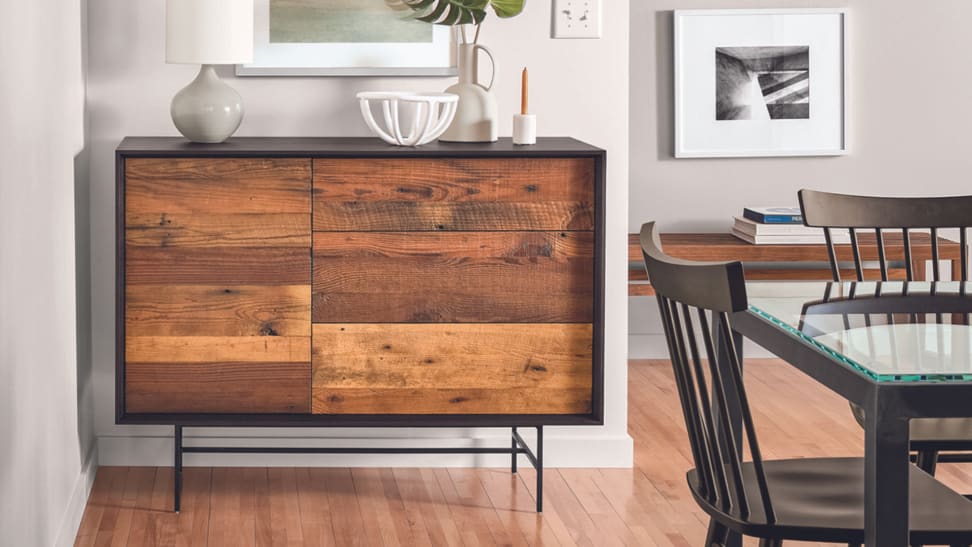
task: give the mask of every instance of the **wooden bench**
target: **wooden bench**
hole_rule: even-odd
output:
[[[832,279],[827,249],[824,244],[760,245],[750,244],[727,233],[663,234],[661,240],[665,252],[674,257],[697,261],[726,261],[739,260],[747,264],[746,277],[753,280],[826,280]],[[629,296],[650,296],[654,294],[645,272],[638,234],[629,234]],[[926,279],[926,261],[931,260],[930,234],[925,233],[912,233],[912,258],[916,279]],[[959,277],[961,251],[959,243],[940,237],[940,260],[950,262],[953,280]],[[888,259],[899,263],[904,261],[904,246],[901,234],[887,233],[884,238]],[[838,258],[842,264],[842,279],[854,279],[853,256],[850,244],[835,246]],[[876,237],[872,234],[859,234],[863,262],[878,261]],[[904,269],[891,267],[889,277],[895,280],[903,280],[907,277]],[[876,267],[865,269],[865,278],[880,280],[880,271]],[[801,263],[809,267],[793,268]],[[843,267],[845,261],[849,267]]]

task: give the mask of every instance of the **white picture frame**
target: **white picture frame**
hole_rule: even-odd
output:
[[[252,63],[236,65],[236,75],[241,76],[418,76],[448,77],[457,75],[456,56],[451,27],[431,24],[432,41],[425,43],[379,42],[280,43],[270,41],[270,0],[254,0],[254,59]]]
[[[847,8],[787,9],[674,10],[674,60],[675,158],[770,157],[793,156],[838,156],[848,154],[847,91]]]

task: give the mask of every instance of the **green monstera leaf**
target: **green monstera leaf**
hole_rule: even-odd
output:
[[[520,14],[524,7],[526,0],[386,0],[387,5],[395,9],[410,8],[414,13],[414,19],[430,23],[448,26],[470,24],[478,25],[484,20],[487,14],[487,8],[491,8],[498,17],[509,18]]]
[[[526,0],[490,0],[489,4],[499,18],[510,18],[519,15],[523,10],[525,6]]]

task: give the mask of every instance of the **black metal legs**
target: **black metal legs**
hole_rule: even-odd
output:
[[[181,508],[183,453],[229,453],[262,454],[509,454],[511,458],[511,471],[517,474],[517,457],[521,454],[526,456],[537,472],[536,495],[536,511],[542,513],[543,489],[543,426],[536,426],[537,433],[536,452],[532,451],[520,435],[516,427],[512,427],[512,439],[510,448],[370,448],[327,447],[225,447],[183,446],[183,426],[176,424],[174,438],[174,511],[179,512]]]
[[[511,471],[514,475],[518,472],[517,465],[517,459],[518,455],[517,450],[518,446],[517,433],[517,427],[512,427],[511,446]]]
[[[517,454],[524,454],[528,459],[536,470],[537,476],[536,481],[536,511],[541,514],[543,506],[543,426],[537,426],[537,445],[536,452],[531,451],[526,443],[519,434],[515,426],[512,431],[513,443],[512,457],[513,459],[512,472],[517,473],[516,462]]]
[[[182,440],[182,425],[174,425],[174,439],[175,443],[174,454],[174,511],[178,514],[181,510],[182,473],[182,457],[183,453]]]
[[[537,487],[537,495],[536,499],[537,503],[537,512],[541,514],[543,505],[543,426],[537,426],[537,453],[536,457]]]
[[[934,476],[935,475],[939,458],[939,452],[932,450],[923,450],[918,452],[917,456],[916,465],[921,469],[930,475]]]
[[[902,404],[889,402],[879,387],[865,409],[865,545],[883,547],[906,547],[909,543],[909,478],[910,466],[909,443],[909,421],[895,412]]]

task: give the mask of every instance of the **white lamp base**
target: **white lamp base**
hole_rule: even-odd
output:
[[[194,142],[205,143],[221,143],[234,134],[241,124],[244,113],[243,101],[239,93],[219,78],[213,65],[202,65],[196,78],[188,85],[176,94],[171,103],[171,116],[176,127],[185,137]]]

